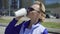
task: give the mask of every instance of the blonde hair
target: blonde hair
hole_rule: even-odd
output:
[[[39,4],[41,8],[39,9],[42,10],[44,13],[45,11],[45,7],[43,3],[38,1],[36,1],[32,4]]]
[[[32,4],[38,4],[40,7],[40,11],[43,11],[45,14],[45,7],[43,3],[38,1],[36,1]],[[39,17],[38,21],[43,22],[43,19],[40,19]]]

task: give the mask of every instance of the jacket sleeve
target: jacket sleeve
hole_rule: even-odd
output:
[[[8,25],[5,30],[5,34],[11,34],[12,31],[14,31],[15,25],[16,24],[18,20],[17,20],[14,18]]]
[[[9,24],[7,27],[14,27],[18,20],[17,20],[14,18]]]
[[[44,34],[48,34],[48,32],[46,28],[43,33]]]

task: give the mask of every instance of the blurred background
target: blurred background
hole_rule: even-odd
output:
[[[19,9],[23,7],[27,8],[28,7],[33,4],[33,2],[36,0],[0,0],[0,16],[14,16],[14,12]],[[43,2],[45,4],[46,8],[46,12],[48,13],[49,17],[46,18],[50,18],[50,15],[52,17],[53,16],[54,17],[55,15],[56,18],[60,18],[60,9],[59,11],[60,7],[60,0],[37,0]],[[53,15],[51,15],[51,14],[52,14]]]
[[[4,34],[5,29],[6,27],[12,19],[12,18],[16,17],[15,16],[14,12],[20,9],[21,8],[25,7],[26,8],[32,5],[35,0],[0,0],[0,34]],[[43,25],[48,29],[49,33],[50,34],[60,34],[60,0],[37,0],[43,2],[46,8],[46,20],[41,24]],[[23,22],[21,20],[18,22]],[[21,19],[24,20],[25,20],[25,19]],[[25,18],[27,17],[23,17]],[[26,20],[27,20],[28,19],[26,19]]]

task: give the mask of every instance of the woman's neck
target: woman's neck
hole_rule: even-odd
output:
[[[28,28],[31,29],[33,24],[36,24],[38,20],[33,21],[35,20],[31,20],[29,25]]]

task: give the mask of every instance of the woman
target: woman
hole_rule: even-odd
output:
[[[7,27],[5,31],[5,34],[48,34],[47,30],[43,25],[42,27],[41,22],[43,22],[45,18],[45,8],[43,4],[44,3],[38,2],[40,1],[35,1],[33,5],[32,6],[28,8],[28,12],[27,17],[31,18],[30,19],[29,21],[24,21],[20,24],[16,26],[15,26],[18,21],[21,17],[22,17],[24,16],[20,16],[13,19]]]

